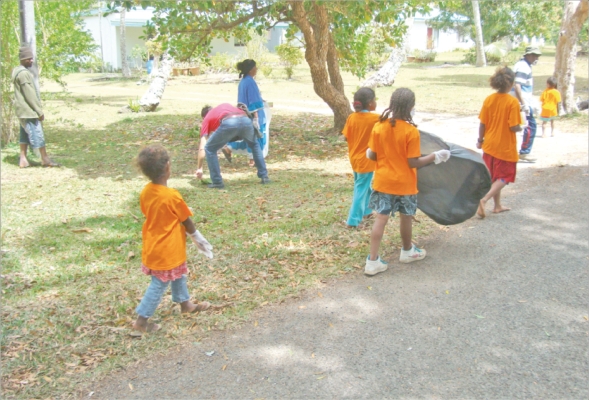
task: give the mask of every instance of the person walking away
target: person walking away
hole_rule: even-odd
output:
[[[237,102],[245,104],[249,112],[254,115],[254,126],[262,133],[262,137],[257,140],[262,151],[264,159],[268,153],[269,143],[269,130],[268,121],[264,107],[264,102],[257,84],[254,78],[257,73],[257,65],[255,61],[251,59],[246,59],[237,64],[240,81],[238,87],[238,97]],[[252,149],[246,142],[230,142],[228,148],[223,150],[225,157],[230,160],[230,150],[228,155],[228,149],[238,150],[247,150],[249,158],[249,165],[253,167],[255,164]]]
[[[514,67],[515,79],[515,84],[510,93],[519,101],[520,106],[520,110],[526,113],[527,125],[524,129],[523,135],[523,139],[519,153],[519,160],[530,162],[535,162],[537,159],[530,155],[531,152],[537,128],[532,101],[533,85],[532,66],[537,64],[538,59],[542,54],[538,48],[534,46],[526,47],[523,58],[516,63]]]
[[[547,86],[545,91],[541,94],[540,99],[542,107],[540,118],[542,122],[542,139],[547,137],[545,130],[546,123],[550,121],[551,129],[551,137],[554,137],[554,121],[558,115],[558,111],[561,101],[561,96],[558,90],[556,81],[554,77],[549,77],[546,84]]]
[[[368,206],[377,212],[370,238],[370,255],[366,258],[365,275],[374,275],[387,269],[389,265],[379,257],[379,248],[389,216],[400,212],[400,232],[403,246],[400,256],[400,262],[405,263],[421,260],[426,257],[426,251],[418,248],[412,243],[412,220],[417,208],[417,178],[416,169],[434,163],[446,162],[451,156],[450,150],[440,150],[425,156],[421,156],[420,143],[420,135],[411,117],[415,104],[415,95],[409,88],[399,88],[392,94],[389,106],[382,114],[379,121],[374,127],[369,142],[369,147],[366,155],[376,162],[372,192]]]
[[[517,148],[516,132],[521,131],[522,118],[518,101],[508,94],[518,76],[508,67],[499,67],[490,79],[490,85],[498,92],[487,97],[484,102],[479,116],[480,122],[477,148],[483,149],[483,158],[491,174],[492,186],[488,193],[481,200],[476,214],[481,218],[486,218],[485,205],[492,197],[494,201],[493,213],[499,213],[511,210],[501,204],[501,190],[510,183],[515,182],[516,172],[516,166],[519,158]]]
[[[49,158],[46,151],[46,146],[42,124],[45,118],[41,102],[40,93],[34,82],[34,77],[30,69],[33,65],[34,57],[31,47],[20,47],[19,52],[20,66],[16,67],[12,72],[12,80],[14,88],[15,102],[15,114],[19,118],[20,132],[20,151],[19,168],[26,168],[30,166],[27,156],[28,145],[33,151],[38,152],[41,157],[43,167],[59,167],[60,165]]]
[[[350,161],[353,170],[354,182],[354,189],[352,202],[347,221],[347,226],[351,228],[357,227],[364,217],[368,217],[373,214],[369,206],[369,201],[371,189],[370,185],[373,177],[375,166],[375,162],[366,157],[366,152],[371,132],[374,126],[379,120],[379,115],[370,112],[376,109],[375,93],[371,88],[363,87],[358,90],[354,95],[354,99],[353,106],[355,110],[348,118],[342,132],[347,141]]]
[[[217,152],[229,142],[235,140],[243,140],[251,149],[257,172],[262,184],[267,184],[271,182],[268,176],[266,166],[259,143],[256,139],[252,121],[244,111],[225,102],[216,107],[206,106],[200,111],[203,119],[201,126],[201,136],[198,153],[196,177],[202,180],[203,173],[202,166],[205,155],[212,183],[207,188],[223,189],[225,186],[221,175]]]
[[[209,258],[213,257],[211,244],[197,231],[190,217],[192,213],[177,190],[168,187],[167,182],[171,174],[171,167],[169,155],[163,146],[157,144],[148,146],[141,150],[137,159],[137,163],[141,170],[151,181],[145,186],[140,195],[140,208],[146,219],[142,229],[142,272],[151,276],[151,282],[136,310],[138,317],[133,325],[133,329],[144,332],[153,332],[160,329],[160,325],[149,322],[171,282],[172,300],[180,305],[181,313],[193,313],[206,310],[211,306],[207,301],[196,304],[191,302],[187,287],[186,240],[188,234],[199,250]]]

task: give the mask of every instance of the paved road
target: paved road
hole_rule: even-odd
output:
[[[517,183],[504,190],[504,204],[514,208],[511,212],[468,221],[447,231],[441,230],[422,243],[430,255],[423,262],[403,266],[394,260],[389,271],[371,278],[358,274],[326,285],[289,304],[261,309],[253,318],[259,322],[231,332],[219,332],[199,345],[191,345],[164,357],[154,357],[91,386],[95,398],[512,398],[589,399],[589,346],[588,210],[588,167],[523,168]]]

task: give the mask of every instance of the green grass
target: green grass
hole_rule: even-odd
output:
[[[360,270],[368,250],[370,223],[359,230],[348,230],[344,226],[352,193],[353,181],[344,142],[323,133],[332,126],[332,118],[277,110],[272,120],[272,135],[268,165],[273,184],[262,186],[244,157],[236,156],[232,164],[220,160],[227,190],[211,191],[194,178],[200,118],[197,113],[206,102],[197,93],[207,94],[206,103],[215,104],[236,98],[237,83],[209,84],[199,81],[200,77],[171,80],[157,113],[117,114],[117,110],[147,90],[130,80],[90,81],[87,73],[68,77],[68,93],[64,94],[58,86],[45,83],[43,95],[47,117],[45,125],[49,154],[65,166],[60,169],[18,168],[18,145],[7,146],[2,153],[2,339],[2,388],[6,397],[28,398],[88,395],[77,392],[86,382],[153,353],[162,352],[181,343],[201,340],[210,330],[225,329],[248,320],[251,311],[268,303],[281,303],[324,280]],[[227,306],[223,309],[185,317],[167,296],[153,318],[163,324],[163,333],[137,338],[129,335],[135,309],[149,282],[140,271],[142,217],[137,196],[147,181],[132,164],[141,146],[155,141],[165,144],[172,156],[172,177],[168,184],[181,192],[194,214],[194,222],[215,248],[215,260],[208,261],[189,246],[189,289],[194,298]],[[476,115],[485,97],[492,92],[487,83],[495,67],[429,68],[447,62],[459,63],[461,52],[439,54],[435,63],[402,66],[394,87],[377,89],[380,105],[386,104],[395,87],[406,86],[416,91],[418,111]],[[263,96],[276,104],[309,107],[321,101],[314,93],[308,70],[299,65],[292,80],[260,78]],[[397,256],[400,243],[397,220],[390,221],[382,246],[384,258]],[[586,114],[559,120],[559,128],[573,132],[587,132]],[[551,69],[549,53],[534,70],[538,92]],[[587,85],[587,58],[577,60],[577,92]],[[423,215],[413,231],[416,241],[428,234],[435,225]],[[360,80],[344,73],[346,92],[350,99]]]
[[[344,225],[354,184],[348,167],[345,142],[316,135],[330,126],[332,118],[302,115],[277,115],[273,121],[273,147],[268,163],[273,184],[262,186],[244,157],[236,157],[233,164],[221,163],[228,190],[210,191],[192,176],[197,141],[190,136],[195,121],[189,116],[168,117],[151,115],[137,118],[127,117],[100,130],[79,130],[72,124],[46,124],[50,144],[48,151],[67,167],[61,169],[17,168],[17,146],[5,148],[2,159],[3,321],[2,350],[3,362],[2,383],[6,395],[24,398],[70,394],[91,375],[102,374],[151,353],[164,350],[185,341],[198,341],[211,330],[223,329],[246,320],[250,312],[264,304],[284,301],[328,278],[355,271],[362,266],[367,249],[370,224],[359,230],[347,230]],[[143,143],[163,142],[171,154],[173,175],[168,184],[180,191],[193,211],[196,225],[215,247],[215,260],[208,261],[189,246],[189,290],[195,299],[227,306],[221,310],[185,317],[167,296],[153,318],[163,324],[164,332],[138,339],[129,335],[134,311],[149,282],[140,271],[142,218],[137,197],[146,182],[133,165],[133,159]],[[392,222],[383,246],[386,257],[399,246],[398,227]],[[416,236],[425,235],[432,225],[429,221],[417,225]]]

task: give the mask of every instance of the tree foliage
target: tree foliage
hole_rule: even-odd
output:
[[[41,1],[35,2],[35,19],[37,62],[40,73],[40,77],[56,81],[63,85],[62,77],[66,74],[75,70],[89,59],[96,47],[90,33],[83,30],[81,14],[92,6],[92,1],[86,0],[77,1],[69,0],[67,1]],[[15,134],[15,125],[11,101],[13,90],[11,79],[11,73],[13,68],[19,65],[18,52],[20,44],[20,27],[18,5],[18,0],[1,0],[0,5],[0,32],[1,36],[0,63],[0,72],[2,95],[2,143],[13,141]]]
[[[144,7],[151,6],[155,8],[153,22],[168,41],[168,51],[178,59],[206,58],[211,51],[211,40],[216,37],[228,39],[232,36],[245,42],[249,39],[249,28],[255,28],[260,34],[280,22],[287,22],[291,24],[286,36],[291,40],[296,32],[301,31],[305,48],[305,58],[310,68],[315,91],[334,111],[335,129],[342,128],[351,109],[343,90],[340,68],[347,70],[359,77],[366,75],[368,55],[372,51],[369,45],[373,23],[381,24],[387,27],[382,39],[391,45],[401,38],[406,29],[405,20],[415,12],[427,10],[430,2],[426,0],[389,1],[369,0],[335,1],[303,0],[197,1],[166,0],[162,1],[138,1]]]
[[[533,1],[507,0],[501,1],[483,1],[479,2],[484,43],[492,43],[507,37],[525,36],[529,37],[542,36],[549,40],[553,40],[558,31],[562,14],[562,0]],[[444,0],[435,3],[440,10],[440,15],[430,21],[431,26],[440,29],[453,29],[474,39],[475,35],[473,8],[471,0]]]

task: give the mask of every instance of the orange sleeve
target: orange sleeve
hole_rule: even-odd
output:
[[[543,91],[540,97],[540,101],[543,105],[546,100],[546,91]]]
[[[557,90],[555,90],[555,95],[557,103],[561,102],[562,101],[560,92]]]
[[[373,152],[378,153],[377,148],[377,137],[376,139],[377,131],[377,126],[380,124],[376,123],[371,132],[369,141],[368,146],[368,148],[372,150]]]
[[[420,136],[419,132],[416,127],[411,127],[408,135],[407,146],[407,158],[417,158],[421,156],[420,145]]]
[[[172,200],[172,207],[171,211],[177,217],[180,222],[186,221],[189,217],[193,215],[193,214],[190,210],[179,192],[175,191],[174,196]]]
[[[489,117],[488,112],[487,100],[485,100],[481,109],[479,116],[480,123],[481,123],[487,126]]]
[[[342,135],[347,138],[349,137],[349,132],[350,128],[349,127],[349,122],[350,118],[349,116],[344,127],[342,131]]]

